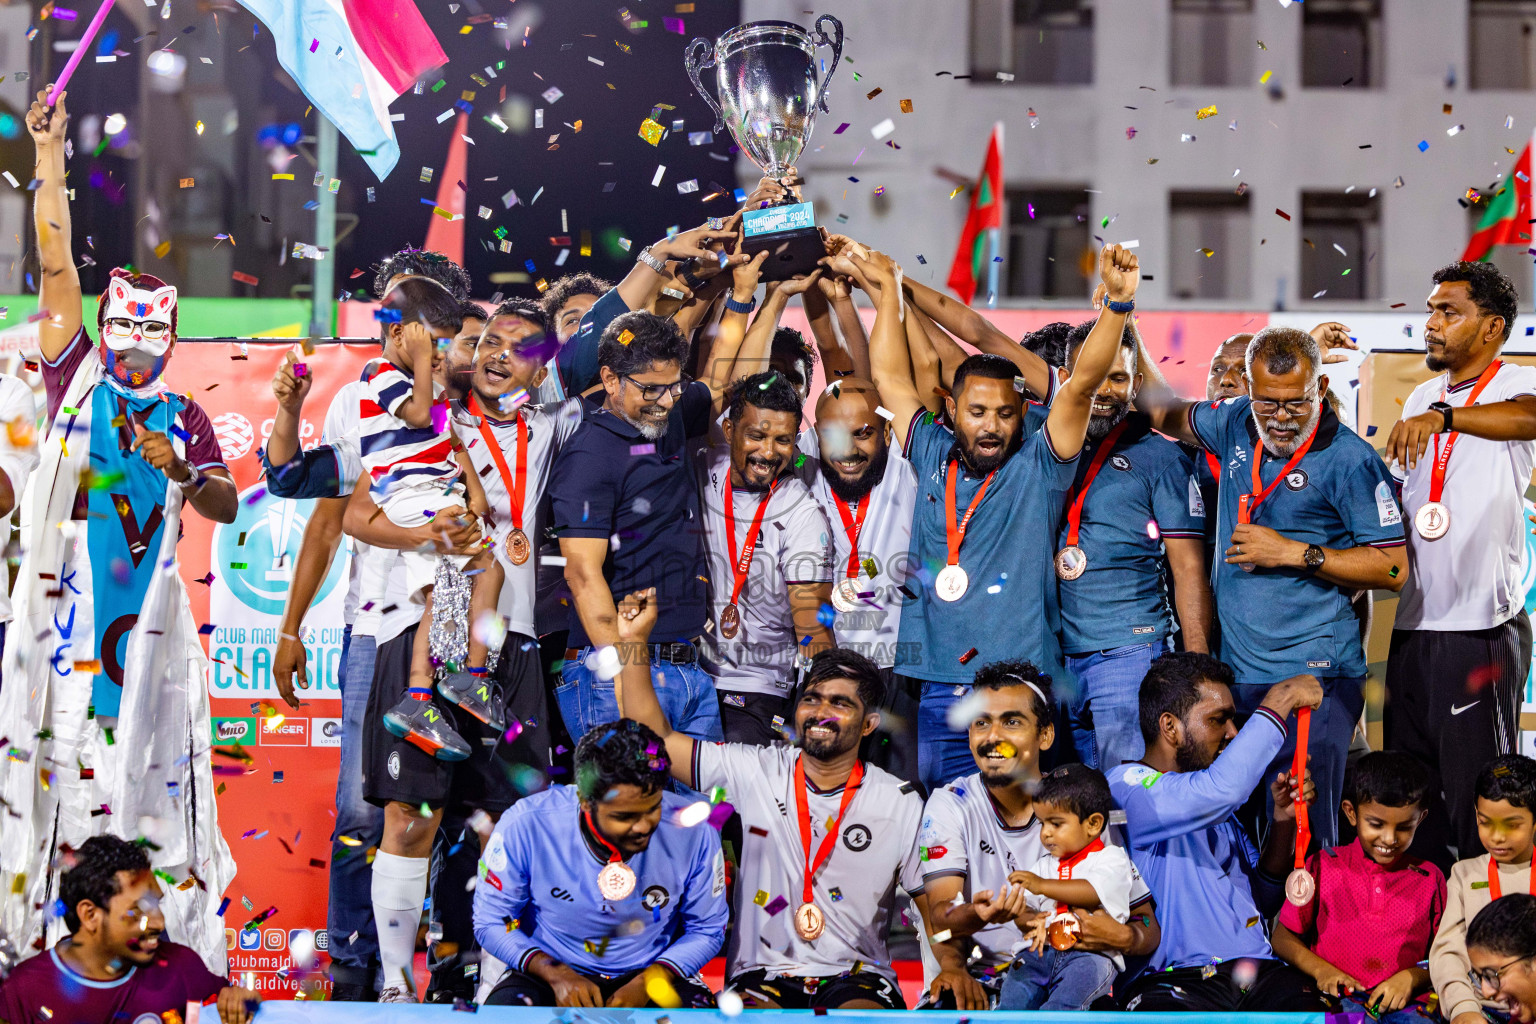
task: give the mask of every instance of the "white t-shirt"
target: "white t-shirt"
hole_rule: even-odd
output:
[[[883,479],[870,493],[863,526],[859,531],[859,594],[869,594],[857,610],[837,613],[833,628],[838,646],[853,649],[886,669],[895,666],[901,608],[907,599],[900,590],[914,565],[910,536],[917,489],[916,475],[896,444],[891,445]],[[803,430],[797,446],[807,456],[798,473],[826,514],[834,543],[833,584],[846,578],[851,547],[849,532],[837,507],[841,506],[855,520],[857,513],[830,488],[820,462],[819,438],[815,430]],[[875,573],[872,579],[868,574],[871,560]]]
[[[507,556],[506,543],[513,527],[509,489],[479,429],[478,421],[456,402],[453,426],[479,476],[490,508],[491,526],[487,535],[496,541],[495,553],[506,575],[498,605],[510,631],[526,637],[537,637],[534,618],[537,595],[537,547],[539,535],[535,518],[546,488],[555,455],[583,421],[579,401],[575,399],[553,406],[524,406],[519,410],[528,427],[522,529],[528,539],[530,556],[522,565],[513,565]],[[516,420],[497,421],[485,420],[502,448],[509,473],[517,474],[518,430]]]
[[[1102,909],[1119,923],[1125,923],[1129,919],[1133,886],[1142,881],[1125,851],[1119,847],[1106,844],[1103,848],[1087,855],[1072,868],[1071,879],[1089,882],[1097,895]],[[1046,881],[1058,878],[1059,858],[1046,853],[1030,867],[1030,871]],[[1034,911],[1055,912],[1056,901],[1032,892],[1025,900]],[[1124,969],[1124,958],[1117,954],[1112,957],[1119,971]]]
[[[1413,525],[1416,512],[1428,502],[1436,448],[1433,439],[1411,473],[1394,464],[1392,473],[1403,482],[1402,497],[1411,570],[1398,604],[1395,628],[1453,631],[1481,630],[1502,624],[1524,608],[1527,563],[1523,498],[1536,460],[1536,441],[1495,441],[1461,434],[1448,461],[1441,500],[1451,512],[1449,530],[1437,540],[1422,539]],[[1536,368],[1505,362],[1477,399],[1480,406],[1536,394]],[[1430,404],[1440,400],[1448,375],[1442,374],[1416,387],[1404,404],[1404,419],[1427,411]],[[1443,400],[1456,408],[1464,405],[1476,383],[1467,381],[1451,389]],[[1448,435],[1436,435],[1442,444]]]
[[[962,900],[970,903],[975,892],[989,890],[995,894],[1008,885],[1008,875],[1015,870],[1030,870],[1048,855],[1040,841],[1040,821],[1032,815],[1026,825],[1015,827],[1004,824],[978,772],[955,780],[931,794],[925,807],[920,841],[927,858],[924,865],[925,879],[957,874],[965,878],[961,891]],[[1011,921],[987,926],[970,937],[983,952],[977,966],[999,967],[1009,962],[1024,940],[1021,931]],[[1149,889],[1127,859],[1132,882],[1127,909],[1152,897]],[[1053,865],[1045,877],[1056,877]],[[1115,838],[1106,832],[1106,844]]]
[[[793,685],[798,640],[787,584],[827,582],[833,578],[832,533],[825,514],[801,480],[793,475],[782,477],[769,498],[745,583],[738,599],[739,627],[734,638],[724,639],[718,626],[732,595],[735,563],[748,536],[763,494],[733,487],[736,549],[730,551],[724,511],[724,487],[730,468],[729,448],[715,445],[702,451],[698,460],[714,631],[706,631],[701,660],[721,691],[785,695]]]
[[[40,460],[38,446],[35,438],[29,446],[17,447],[11,443],[7,434],[0,432],[0,470],[8,478],[12,488],[14,504],[21,508],[23,493]],[[0,373],[0,425],[18,420],[28,431],[33,431],[36,423],[36,401],[32,391],[20,378]],[[0,585],[0,623],[9,622],[13,617],[8,585]],[[12,532],[12,516],[8,514],[0,519],[0,551],[8,545]]]
[[[792,919],[803,898],[805,859],[793,786],[798,749],[780,743],[766,747],[696,742],[693,773],[696,789],[726,788],[726,798],[742,817],[743,843],[733,898],[734,927],[727,950],[727,978],[758,969],[782,976],[823,977],[850,973],[856,965],[896,982],[886,944],[899,886],[908,896],[920,892],[923,884],[918,838],[923,802],[907,783],[866,762],[863,780],[843,819],[840,837],[813,879],[814,902],[825,916],[824,932],[811,943],[799,938]],[[818,792],[807,783],[813,859],[839,808],[843,791]]]

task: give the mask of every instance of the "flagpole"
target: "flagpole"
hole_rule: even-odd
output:
[[[335,279],[336,196],[329,190],[329,183],[336,176],[339,150],[338,130],[329,118],[317,111],[317,171],[321,176],[321,182],[316,188],[316,247],[320,250],[319,257],[312,262],[312,309],[308,334],[313,338],[326,338],[333,335],[332,319]]]
[[[1000,272],[1002,267],[1001,258],[1002,227],[1007,224],[1006,191],[1006,177],[1002,170],[1004,163],[1004,123],[1000,121],[994,124],[994,131],[998,146],[1000,180],[996,199],[999,209],[999,226],[988,229],[989,243],[988,288],[988,308],[995,308],[999,291]]]

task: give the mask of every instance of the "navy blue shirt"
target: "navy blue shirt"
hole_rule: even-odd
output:
[[[659,620],[651,635],[654,642],[690,640],[702,634],[708,611],[707,581],[700,507],[687,439],[707,434],[711,419],[712,396],[707,383],[693,382],[678,400],[669,418],[666,435],[652,443],[625,420],[601,406],[602,395],[593,396],[585,405],[584,420],[559,453],[549,481],[556,535],[561,538],[601,538],[611,542],[603,570],[617,603],[631,592],[653,586],[658,589]],[[573,603],[570,616],[570,647],[581,648],[590,642]]]
[[[275,497],[296,499],[342,497],[351,492],[342,493],[342,479],[334,449],[328,445],[320,445],[302,452],[285,466],[273,467],[269,460],[264,446],[260,452],[261,463],[266,473],[267,491]]]
[[[1250,573],[1225,562],[1224,554],[1238,519],[1239,498],[1252,490],[1252,462],[1258,437],[1246,395],[1221,402],[1201,402],[1190,407],[1190,425],[1204,447],[1222,460],[1213,586],[1221,629],[1221,659],[1233,666],[1238,685],[1265,686],[1304,672],[1322,677],[1362,677],[1367,668],[1358,625],[1347,590],[1298,568],[1257,569]],[[1251,521],[1281,532],[1286,538],[1337,550],[1366,546],[1389,548],[1405,545],[1402,519],[1389,472],[1373,448],[1349,428],[1325,404],[1313,445],[1295,469],[1264,500]],[[1287,461],[1262,449],[1261,486],[1274,482]]]
[[[926,681],[969,684],[982,664],[1025,658],[1057,680],[1065,679],[1060,647],[1057,583],[1052,562],[1053,546],[1077,459],[1059,460],[1050,445],[1047,426],[1027,433],[1020,448],[999,468],[968,526],[958,560],[969,576],[969,587],[959,600],[949,603],[934,596],[934,579],[948,561],[946,525],[946,470],[958,453],[955,433],[919,412],[909,429],[906,454],[918,478],[918,489],[911,540],[915,566],[905,586],[916,598],[902,609],[897,662],[904,674]],[[956,522],[961,519],[986,478],[969,473],[960,459],[956,481]]]
[[[630,310],[616,288],[612,288],[593,303],[584,314],[576,330],[556,353],[555,366],[560,397],[572,397],[580,394],[597,382],[599,377],[598,352],[602,335],[610,322]]]
[[[1134,412],[1084,498],[1078,544],[1087,558],[1087,569],[1079,579],[1059,582],[1063,651],[1072,655],[1162,640],[1172,632],[1173,619],[1165,571],[1166,555],[1162,538],[1203,538],[1205,507],[1189,461],[1176,443],[1153,432],[1146,416]],[[1079,457],[1073,487],[1083,480],[1100,443],[1090,442]],[[1066,546],[1070,525],[1063,514],[1056,549]]]

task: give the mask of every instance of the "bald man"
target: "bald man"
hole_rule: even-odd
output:
[[[891,441],[892,427],[877,411],[881,403],[875,384],[863,378],[845,377],[828,386],[817,400],[815,429],[802,431],[797,445],[807,457],[798,471],[831,523],[835,547],[833,601],[836,614],[833,627],[838,646],[853,649],[873,660],[885,678],[888,706],[882,710],[882,726],[869,740],[868,760],[912,783],[917,779],[915,712],[917,683],[894,674],[901,607],[908,599],[902,589],[911,566],[910,535],[918,482],[911,466]]]

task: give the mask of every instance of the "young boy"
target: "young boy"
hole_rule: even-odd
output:
[[[1323,994],[1343,999],[1342,1013],[1370,1013],[1388,1024],[1411,1024],[1420,1017],[1418,1001],[1430,991],[1430,973],[1419,965],[1426,957],[1446,903],[1446,882],[1436,865],[1408,853],[1416,830],[1425,817],[1431,781],[1427,770],[1414,758],[1404,753],[1385,751],[1366,754],[1350,769],[1341,806],[1359,840],[1311,855],[1306,866],[1316,883],[1314,899],[1302,906],[1284,904],[1270,940],[1278,958],[1312,975]]]
[[[1122,956],[1072,950],[1081,928],[1071,908],[1102,909],[1123,925],[1129,917],[1133,867],[1125,851],[1102,840],[1113,802],[1105,776],[1093,768],[1075,763],[1060,767],[1042,779],[1032,805],[1041,826],[1040,842],[1048,852],[1028,871],[1012,871],[1008,880],[1031,894],[1025,899],[1033,915],[1019,919],[1026,930],[1025,949],[1019,953],[1005,975],[997,1008],[1001,1010],[1085,1010],[1109,991],[1116,975],[1125,968]]]
[[[433,380],[439,341],[453,338],[461,325],[461,303],[431,279],[415,277],[399,280],[383,299],[383,360],[372,369],[362,401],[361,461],[369,477],[359,483],[358,492],[368,492],[393,524],[413,528],[446,508],[465,505],[481,517],[486,509],[483,488],[448,425],[446,405],[435,411],[442,388]],[[468,745],[431,700],[434,672],[431,651],[435,577],[445,557],[472,579],[467,620],[471,624],[495,609],[503,573],[487,549],[465,562],[463,556],[442,556],[433,551],[402,551],[397,556],[412,604],[423,608],[422,626],[414,639],[406,695],[382,716],[388,731],[442,760],[463,760],[471,754]],[[448,675],[438,687],[444,696],[482,721],[501,728],[501,709],[483,677],[488,654],[481,630],[469,630],[467,672]]]
[[[1439,998],[1440,1013],[1452,1024],[1472,1024],[1483,1019],[1480,994],[1467,979],[1471,965],[1466,944],[1467,925],[1481,909],[1506,894],[1530,892],[1536,885],[1531,869],[1533,836],[1536,831],[1536,760],[1510,753],[1491,760],[1482,770],[1475,783],[1477,828],[1487,854],[1458,861],[1453,868],[1447,891],[1446,905],[1430,953],[1430,974]]]

